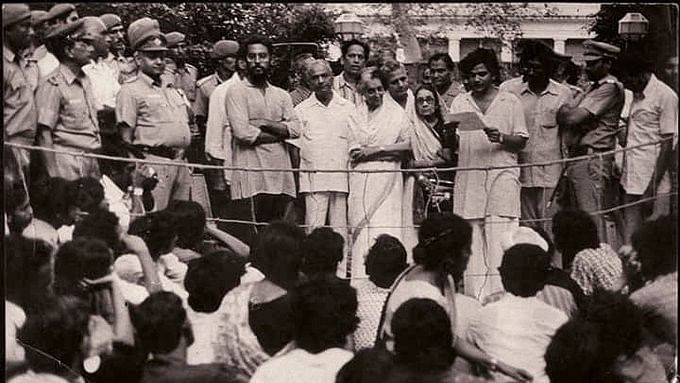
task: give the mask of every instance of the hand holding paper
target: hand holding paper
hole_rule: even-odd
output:
[[[473,112],[462,112],[460,113],[448,114],[446,117],[447,122],[452,122],[457,123],[457,129],[460,131],[465,131],[482,130],[486,127],[485,123],[481,120],[477,114]]]

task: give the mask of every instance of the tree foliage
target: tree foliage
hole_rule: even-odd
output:
[[[660,65],[669,57],[677,54],[678,16],[678,4],[603,4],[590,27],[590,31],[596,33],[596,40],[607,42],[622,47],[632,48],[633,44],[644,51]],[[649,22],[649,33],[644,39],[637,43],[627,43],[618,33],[618,21],[629,12],[641,13]]]

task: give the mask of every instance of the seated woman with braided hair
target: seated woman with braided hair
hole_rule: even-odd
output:
[[[431,299],[443,307],[450,319],[453,334],[457,333],[456,328],[458,321],[456,299],[456,280],[461,281],[469,259],[472,231],[471,226],[459,216],[448,214],[429,216],[420,229],[418,235],[419,244],[414,249],[414,260],[416,264],[404,271],[396,280],[384,308],[376,344],[384,346],[389,350],[394,350],[394,335],[391,325],[395,313],[400,306],[410,299],[417,298]],[[496,360],[469,343],[465,338],[453,337],[453,346],[458,354],[465,359],[488,369],[497,371],[520,381],[530,380],[530,374]]]

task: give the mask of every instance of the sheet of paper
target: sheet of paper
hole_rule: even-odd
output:
[[[458,122],[457,130],[464,131],[483,130],[486,126],[476,113],[472,112],[463,112],[461,113],[447,114],[446,120],[452,122]]]

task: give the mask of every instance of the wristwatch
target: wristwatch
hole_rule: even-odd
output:
[[[504,140],[503,135],[503,133],[500,133],[499,138],[499,144],[503,144]]]
[[[489,361],[490,367],[488,368],[492,371],[496,371],[498,368],[498,360],[495,358],[491,357]]]

